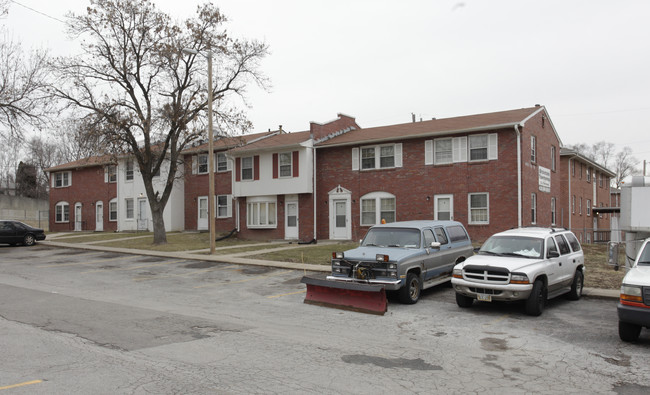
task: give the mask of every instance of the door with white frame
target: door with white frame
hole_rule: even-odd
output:
[[[95,231],[99,232],[103,231],[103,203],[100,201],[95,203],[97,204],[95,205],[96,209],[96,224]]]
[[[434,195],[434,220],[454,220],[453,209],[453,194],[443,194],[439,195]]]
[[[197,224],[197,230],[206,230],[209,228],[208,215],[208,196],[202,196],[197,198],[198,213]]]
[[[351,192],[340,185],[336,188],[329,192],[329,238],[333,240],[350,240],[352,236],[351,227]]]
[[[80,203],[76,203],[75,206],[75,216],[74,231],[81,231],[82,229],[82,204]]]
[[[285,239],[298,239],[299,235],[299,231],[298,200],[287,200],[285,203]]]
[[[149,228],[147,213],[147,200],[145,199],[138,199],[138,211],[137,226],[137,230],[148,230]]]

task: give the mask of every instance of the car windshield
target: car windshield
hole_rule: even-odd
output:
[[[360,246],[376,246],[385,247],[408,248],[419,248],[420,244],[420,231],[417,229],[395,228],[372,228],[368,233]]]
[[[650,242],[645,244],[645,247],[641,253],[638,260],[637,264],[640,265],[650,265]]]
[[[493,236],[487,240],[479,250],[479,254],[497,255],[504,256],[519,256],[529,258],[541,258],[541,254],[543,250],[543,239],[531,237],[505,236]]]

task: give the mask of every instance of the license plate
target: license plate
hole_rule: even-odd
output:
[[[491,302],[491,295],[487,294],[477,294],[477,299],[478,301],[482,301]]]

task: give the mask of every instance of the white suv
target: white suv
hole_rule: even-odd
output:
[[[647,239],[643,244],[633,266],[624,277],[621,288],[620,299],[617,309],[619,320],[619,337],[624,341],[629,342],[633,342],[638,339],[642,327],[650,328],[650,239]]]
[[[477,254],[454,266],[452,283],[456,293],[457,304],[461,307],[470,307],[475,299],[487,302],[525,300],[525,310],[527,314],[537,316],[542,313],[547,299],[566,294],[569,299],[576,300],[581,297],[584,279],[584,256],[580,244],[574,234],[566,229],[548,228],[518,228],[495,234],[484,243]]]

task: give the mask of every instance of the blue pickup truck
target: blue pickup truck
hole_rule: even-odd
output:
[[[407,304],[416,304],[422,290],[451,280],[454,265],[473,255],[473,249],[467,231],[459,221],[437,221],[423,220],[415,221],[396,222],[372,226],[358,248],[342,252],[334,252],[331,260],[332,272],[326,280],[352,283],[382,285],[386,291],[397,291],[401,302]]]

